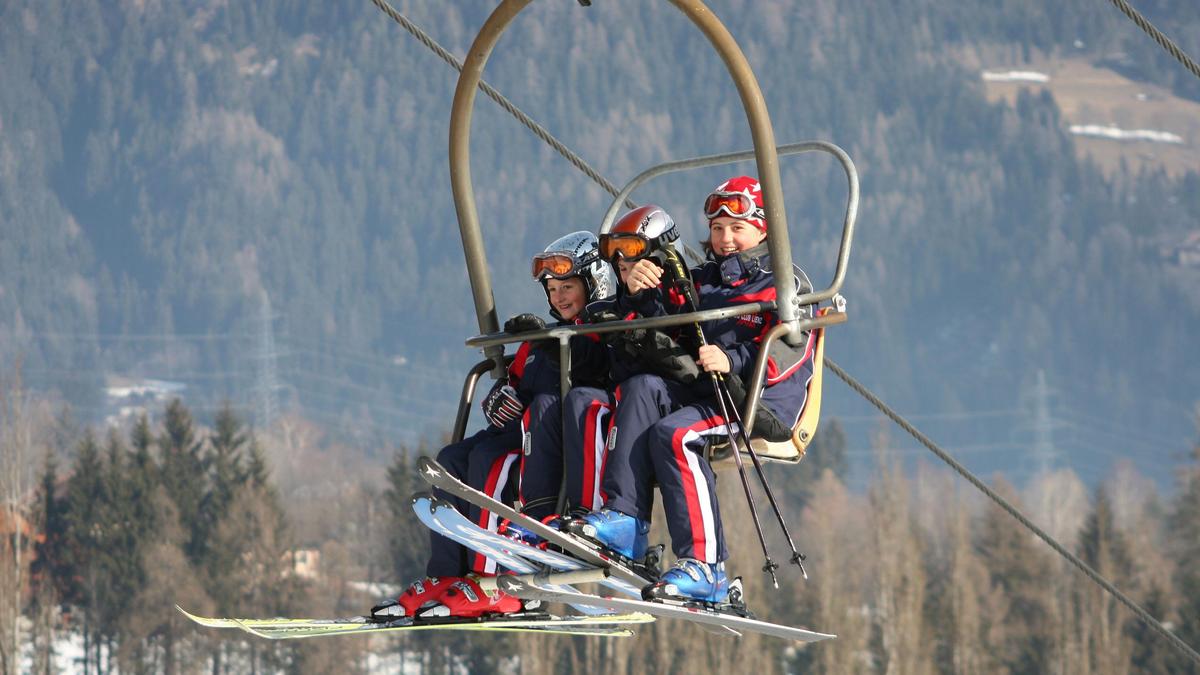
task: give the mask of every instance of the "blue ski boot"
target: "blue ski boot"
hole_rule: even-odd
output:
[[[650,601],[668,601],[681,602],[696,601],[715,604],[725,602],[730,593],[729,583],[725,573],[724,563],[708,564],[693,558],[679,558],[672,566],[658,581],[645,587],[642,591],[643,599]]]
[[[581,518],[567,521],[563,530],[593,540],[608,549],[630,560],[639,560],[645,557],[648,549],[648,539],[649,523],[632,516],[611,509],[604,509],[586,514]]]

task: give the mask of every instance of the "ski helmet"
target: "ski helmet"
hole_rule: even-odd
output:
[[[765,234],[767,228],[761,186],[755,178],[748,176],[738,176],[721,183],[704,201],[704,215],[710,220],[725,215],[747,221]]]
[[[588,302],[605,299],[615,294],[616,280],[611,268],[601,260],[599,253],[598,240],[595,234],[587,231],[577,231],[564,236],[549,244],[542,253],[534,256],[532,270],[534,278],[540,282],[545,290],[549,278],[566,279],[574,277],[580,277],[584,284]]]
[[[640,259],[664,245],[679,239],[678,230],[672,218],[660,207],[652,204],[640,207],[625,214],[615,223],[611,231],[600,236],[600,254],[607,260],[613,261],[619,255],[626,260],[631,261]]]

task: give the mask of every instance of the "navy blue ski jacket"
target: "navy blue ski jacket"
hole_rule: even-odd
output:
[[[705,263],[690,270],[689,274],[696,290],[701,311],[748,303],[776,300],[774,277],[767,246],[764,242],[748,250],[722,257],[710,253]],[[781,423],[791,428],[797,421],[807,396],[807,384],[813,372],[814,337],[809,332],[796,348],[780,340],[772,342],[761,401]],[[703,329],[708,343],[720,346],[730,360],[731,372],[748,384],[765,334],[779,322],[776,311],[759,313],[703,322]],[[661,287],[630,296],[628,300],[644,317],[688,311],[687,299],[677,288],[669,287],[664,291]],[[676,338],[694,354],[699,347],[693,326],[687,326],[678,330]],[[803,271],[793,265],[793,276],[799,293],[810,292],[812,287]]]
[[[560,394],[558,342],[554,340],[532,342],[527,341],[520,344],[508,369],[507,381],[498,381],[493,388],[507,383],[517,391],[522,402],[527,406],[537,394]],[[571,338],[571,376],[573,385],[602,386],[606,378],[607,366],[606,348],[597,335],[584,335]],[[556,326],[580,324],[580,319],[573,321],[557,321]]]

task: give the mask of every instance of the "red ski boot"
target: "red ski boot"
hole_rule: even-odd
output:
[[[475,574],[470,574],[453,582],[437,600],[437,604],[422,610],[417,614],[421,618],[450,617],[475,618],[487,614],[509,614],[523,611],[526,607],[520,599],[498,590],[484,591],[479,584],[480,577]]]
[[[386,599],[371,608],[371,615],[373,619],[385,621],[406,616],[413,617],[421,609],[434,604],[445,591],[462,577],[427,577],[412,583],[399,597],[392,599]]]

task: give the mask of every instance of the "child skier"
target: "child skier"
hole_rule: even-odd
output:
[[[728,556],[716,495],[714,475],[703,454],[710,436],[731,436],[734,430],[722,416],[706,374],[690,384],[659,375],[642,373],[622,382],[616,392],[617,406],[612,424],[615,436],[603,473],[604,508],[568,523],[567,529],[592,538],[632,559],[644,555],[655,482],[659,483],[676,562],[659,580],[642,590],[646,598],[722,603],[729,593],[724,563]],[[700,311],[775,299],[773,271],[766,244],[767,231],[760,186],[754,178],[740,175],[721,184],[705,199],[704,212],[709,223],[708,261],[689,272],[697,292]],[[700,370],[749,382],[763,335],[779,320],[774,311],[703,322],[708,344],[693,350]],[[761,404],[766,415],[774,418],[767,428],[790,430],[797,420],[806,398],[806,385],[812,370],[811,337],[808,344],[795,350],[781,341],[773,342]],[[659,303],[658,310],[646,309],[646,315],[693,310],[659,265],[647,258],[635,262],[625,282],[630,293],[650,292],[647,299]],[[683,342],[696,332],[690,327],[678,334]],[[803,289],[803,273],[796,269],[797,282]],[[756,423],[756,436],[763,429]]]
[[[538,344],[525,342],[520,345],[504,379],[498,380],[481,405],[489,425],[471,437],[442,448],[436,460],[457,478],[499,500],[510,501],[515,490],[509,475],[521,454],[521,418],[532,406],[545,407],[544,398],[551,395],[557,401],[559,387],[558,344],[553,342]],[[425,577],[414,582],[397,598],[384,600],[371,609],[373,618],[390,619],[405,616],[448,616],[473,617],[489,613],[508,613],[522,610],[521,600],[498,591],[486,592],[478,584],[479,577],[497,573],[495,562],[431,530],[431,549]],[[599,257],[596,236],[589,232],[575,232],[555,241],[533,259],[533,276],[544,287],[551,314],[560,326],[574,322],[589,301],[608,298],[614,287],[612,271]],[[594,383],[604,368],[604,356],[597,341],[581,338],[572,341],[572,377]],[[439,496],[453,502],[458,509],[482,527],[496,530],[496,516],[440,491]],[[546,327],[540,318],[524,313],[507,321],[504,328],[507,333],[517,333]]]

